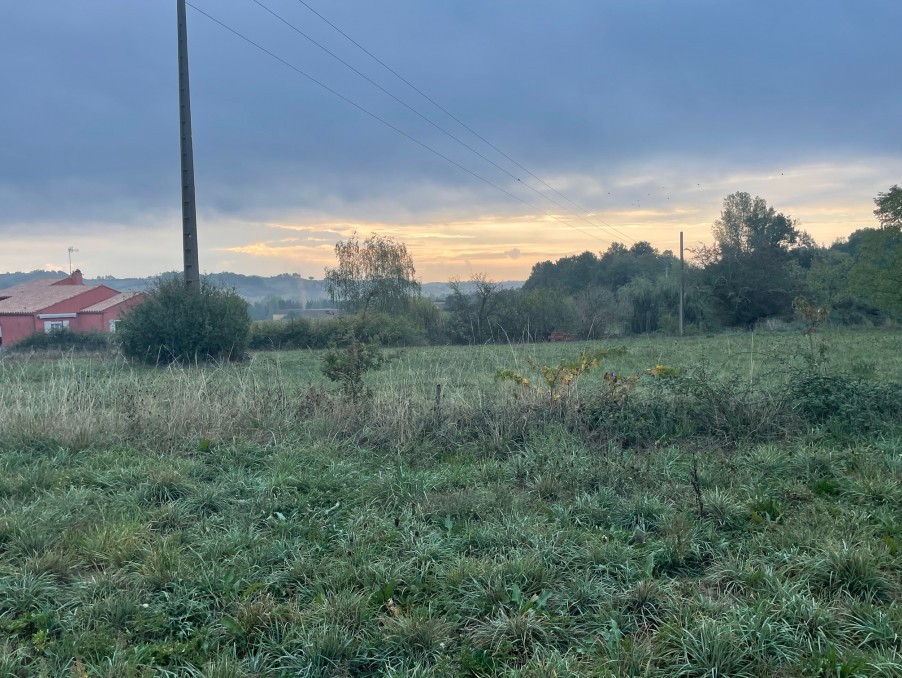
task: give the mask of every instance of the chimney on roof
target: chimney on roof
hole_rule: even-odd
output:
[[[70,275],[71,285],[84,285],[82,272],[78,268]]]

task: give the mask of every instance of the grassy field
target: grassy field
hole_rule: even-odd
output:
[[[184,369],[134,368],[117,359],[5,355],[0,362],[0,676],[678,676],[902,676],[902,410],[902,335],[894,331],[827,332],[824,359],[798,333],[628,340],[625,351],[556,393],[494,380],[498,368],[517,370],[538,384],[536,366],[554,366],[596,346],[578,344],[406,349],[371,377],[372,399],[344,402],[320,373],[321,355],[308,352],[259,354],[246,364]],[[679,376],[659,380],[644,371],[660,364],[679,371]],[[612,387],[610,375],[643,374],[637,383]],[[436,383],[444,395],[436,409]]]

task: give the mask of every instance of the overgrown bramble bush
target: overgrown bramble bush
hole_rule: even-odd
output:
[[[791,388],[791,396],[796,410],[810,425],[826,425],[832,432],[853,435],[880,430],[892,424],[902,422],[902,383],[882,383],[852,375],[822,374],[811,372],[794,381]]]
[[[123,353],[128,357],[152,364],[214,360],[234,360],[242,358],[247,348],[251,321],[247,304],[234,289],[219,287],[203,280],[196,292],[189,289],[179,276],[160,277],[146,294],[146,300],[134,309],[120,324],[118,333]]]
[[[788,395],[796,413],[810,426],[826,426],[831,432],[851,436],[879,430],[902,420],[902,384],[875,381],[870,375],[858,373],[836,373],[830,371],[830,345],[826,339],[814,340],[818,328],[830,318],[830,307],[816,307],[800,296],[792,303],[797,316],[805,324],[804,334],[808,344],[808,353],[805,357],[806,368],[797,372],[789,382]]]

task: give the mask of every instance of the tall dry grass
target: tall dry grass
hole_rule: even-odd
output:
[[[197,446],[246,440],[263,443],[317,438],[355,438],[377,447],[400,448],[429,437],[438,444],[476,440],[492,450],[522,437],[529,428],[552,422],[578,430],[594,441],[606,437],[641,445],[678,436],[711,435],[721,438],[767,439],[803,431],[813,425],[800,417],[799,393],[791,389],[806,365],[802,337],[759,337],[754,345],[749,335],[731,335],[704,340],[640,340],[627,345],[627,352],[578,380],[565,400],[549,404],[539,392],[492,379],[499,367],[530,373],[529,363],[553,365],[576,356],[586,344],[402,349],[381,371],[367,375],[374,397],[361,403],[345,403],[319,372],[320,355],[312,352],[262,353],[247,363],[150,368],[132,365],[114,356],[81,357],[71,354],[51,359],[34,354],[5,354],[0,360],[0,445],[38,439],[77,449],[118,445],[140,446],[164,452],[197,450]],[[869,342],[882,351],[901,344],[899,335],[871,332],[830,337],[837,373],[859,381],[862,370],[881,383],[892,383],[902,350],[886,361],[882,373],[874,376],[870,361],[880,357],[865,350]],[[603,373],[634,374],[661,363],[680,369],[681,378],[664,384],[644,375],[626,402],[606,400]],[[867,380],[855,393],[868,395]],[[441,401],[436,407],[436,385],[441,385]],[[816,381],[813,385],[834,388],[836,384]]]

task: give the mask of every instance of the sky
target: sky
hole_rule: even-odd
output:
[[[688,247],[708,241],[725,196],[740,190],[759,195],[823,244],[875,223],[874,196],[902,181],[902,91],[898,84],[902,3],[897,0],[341,0],[189,0],[188,23],[201,270],[262,275],[293,273],[319,278],[334,261],[334,244],[354,234],[382,233],[406,244],[423,282],[485,274],[496,280],[524,280],[536,262],[643,240],[676,252],[682,230]],[[88,276],[147,276],[182,267],[176,0],[58,0],[2,4],[0,15],[0,271],[69,268],[68,258]],[[364,74],[366,80],[312,41]],[[371,58],[333,26],[379,59]]]

